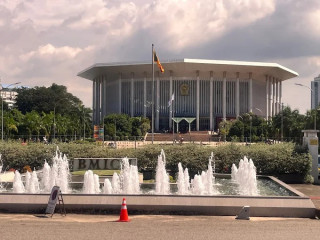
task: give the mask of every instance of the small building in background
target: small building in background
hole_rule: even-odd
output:
[[[314,78],[314,81],[311,82],[311,109],[314,109],[318,107],[320,102],[320,73],[319,76]]]
[[[1,99],[5,102],[7,103],[9,108],[12,108],[13,106],[16,102],[16,98],[18,94],[18,93],[14,91],[2,90],[0,92]]]

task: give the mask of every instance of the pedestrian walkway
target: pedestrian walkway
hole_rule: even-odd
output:
[[[306,184],[287,184],[292,187],[309,197],[310,197],[316,208],[317,209],[316,214],[317,217],[320,217],[320,185]]]

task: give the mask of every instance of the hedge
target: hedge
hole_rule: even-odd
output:
[[[134,149],[113,149],[92,143],[79,144],[73,143],[63,143],[58,145],[59,149],[63,153],[70,159],[78,157],[97,157],[101,158],[106,157],[133,157],[138,158],[138,166],[140,171],[153,170],[156,168],[157,158],[162,148],[166,152],[167,168],[173,176],[177,171],[177,166],[180,161],[185,169],[186,166],[192,174],[206,170],[210,153],[214,152],[216,163],[216,172],[221,173],[230,173],[231,169],[232,163],[238,164],[239,160],[245,156],[252,159],[257,169],[257,174],[278,176],[284,174],[296,174],[308,179],[310,175],[312,159],[306,148],[302,148],[292,143],[287,143],[270,145],[264,144],[253,144],[249,146],[230,144],[217,147],[210,147],[193,144],[173,145],[148,145],[142,148]],[[43,165],[45,159],[50,163],[56,150],[57,146],[52,144],[48,145],[37,143],[30,143],[27,145],[23,145],[13,142],[11,143],[0,143],[0,151],[3,163],[5,169],[13,168],[21,171],[24,166],[28,165],[33,169],[40,169]]]

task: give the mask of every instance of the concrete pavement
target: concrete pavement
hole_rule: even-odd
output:
[[[316,215],[319,219],[320,217],[320,185],[306,184],[287,184],[290,186],[296,189],[302,193],[308,196],[309,196],[316,208]]]
[[[56,214],[51,218],[45,218],[41,215],[17,214],[6,214],[0,213],[0,240],[6,240],[13,239],[17,240],[40,239],[52,240],[63,239],[87,240],[92,239],[115,239],[119,240],[124,239],[166,239],[228,239],[233,240],[237,239],[256,240],[284,239],[285,240],[316,239],[320,238],[320,221],[316,219],[296,218],[263,218],[251,217],[250,221],[244,220],[235,220],[235,216],[183,216],[161,215],[134,215],[130,214],[130,205],[128,205],[129,218],[132,220],[127,223],[122,223],[116,222],[120,215],[95,215],[67,214],[67,216],[63,216]],[[290,185],[311,198],[318,209],[320,209],[320,185],[294,184]]]
[[[130,222],[126,223],[114,222],[120,217],[115,215],[77,215],[69,214],[64,217],[58,214],[54,215],[53,218],[45,218],[32,215],[12,214],[0,214],[0,240],[6,240],[13,239],[18,240],[39,239],[43,240],[72,239],[81,240],[96,239],[94,240],[105,239],[153,239],[230,239],[262,240],[279,239],[291,240],[312,239],[317,239],[320,235],[320,220],[312,219],[278,218],[251,218],[251,220],[236,220],[232,217],[202,216],[181,216],[159,215],[144,215],[134,216],[130,215],[130,206],[128,206]]]

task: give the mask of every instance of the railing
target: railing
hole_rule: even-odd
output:
[[[286,142],[294,142],[302,145],[302,137],[284,138],[273,138],[269,137],[265,138],[257,137],[250,139],[250,137],[228,137],[224,140],[224,136],[214,135],[197,134],[193,132],[192,134],[174,134],[176,135],[168,134],[155,134],[155,142],[161,142],[169,144],[176,143],[212,143],[233,142],[237,142],[249,144],[252,143],[259,143],[263,142],[267,144],[274,144]],[[5,137],[5,140],[24,142],[41,142],[49,144],[49,143],[62,142],[68,142],[83,141],[83,136],[67,135],[56,135],[54,140],[52,136],[48,137],[44,135],[15,135],[9,138]],[[140,136],[115,136],[111,137],[109,136],[105,136],[104,145],[111,146],[113,145],[108,143],[118,142],[123,145],[141,146],[143,142],[147,143],[151,142],[150,137]],[[84,140],[91,142],[97,141],[91,137]]]

